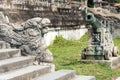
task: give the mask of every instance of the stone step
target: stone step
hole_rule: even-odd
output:
[[[11,58],[15,56],[20,56],[21,54],[20,50],[18,49],[0,49],[0,60]]]
[[[48,66],[42,66],[38,65],[36,66],[31,66],[17,70],[10,72],[0,75],[0,80],[32,80],[32,79],[41,75],[43,75],[47,73],[50,73],[51,69],[50,71],[51,68]]]
[[[96,80],[95,76],[77,76],[72,80]]]
[[[60,70],[55,72],[53,72],[39,77],[40,78],[33,79],[36,80],[73,80],[71,79],[75,77],[75,71],[73,70]]]
[[[22,56],[24,57],[17,57],[3,60],[0,60],[0,73],[2,73],[14,70],[21,68],[26,67],[33,64],[33,62],[34,58],[30,56],[26,57]]]

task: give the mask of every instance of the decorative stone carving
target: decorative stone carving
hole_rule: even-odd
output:
[[[3,12],[0,12],[0,23],[6,22],[4,23],[9,23],[9,21],[8,17],[3,14]]]
[[[91,27],[88,28],[88,37],[89,35],[88,40],[89,38],[88,43],[88,44],[86,48],[85,47],[81,54],[81,58],[83,59],[94,60],[109,60],[113,57],[117,57],[118,55],[118,48],[119,47],[115,46],[114,45],[111,33],[110,32],[110,26],[108,22],[106,21],[103,22],[103,23],[98,20],[94,15],[95,14],[89,13],[87,13],[85,17],[85,19],[86,23],[90,25]]]
[[[6,41],[4,42],[9,43],[12,48],[14,47],[16,48],[20,48],[22,52],[22,55],[34,55],[38,56],[36,58],[36,60],[44,62],[52,62],[53,59],[52,54],[51,52],[46,50],[44,46],[45,42],[44,44],[43,38],[45,33],[47,33],[47,25],[51,24],[50,23],[50,20],[46,18],[42,18],[36,17],[38,18],[33,18],[28,20],[20,25],[16,25],[9,23],[5,23],[4,21],[1,25],[0,23],[0,41]]]

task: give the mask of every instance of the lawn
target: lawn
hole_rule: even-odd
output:
[[[76,73],[79,75],[88,75],[86,76],[91,75],[96,76],[97,80],[112,80],[117,77],[120,76],[120,69],[113,70],[111,69],[107,66],[102,64],[100,65],[101,64],[96,64],[88,62],[89,63],[83,63],[79,62],[80,60],[80,54],[83,48],[86,47],[87,39],[87,34],[84,36],[79,40],[66,40],[61,37],[62,36],[56,37],[57,38],[53,41],[55,42],[47,48],[50,49],[53,54],[54,58],[54,63],[56,67],[56,70],[65,69],[69,69],[76,70]],[[115,46],[116,45],[118,45],[120,51],[120,38],[118,39],[114,39]]]

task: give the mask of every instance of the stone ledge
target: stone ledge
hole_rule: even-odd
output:
[[[108,66],[112,69],[115,69],[120,67],[120,56],[116,57],[109,58],[111,59],[109,60],[82,60],[79,62],[89,63],[89,62],[101,64],[104,64]]]

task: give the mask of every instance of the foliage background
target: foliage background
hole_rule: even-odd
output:
[[[120,3],[120,0],[115,0],[115,2]]]

